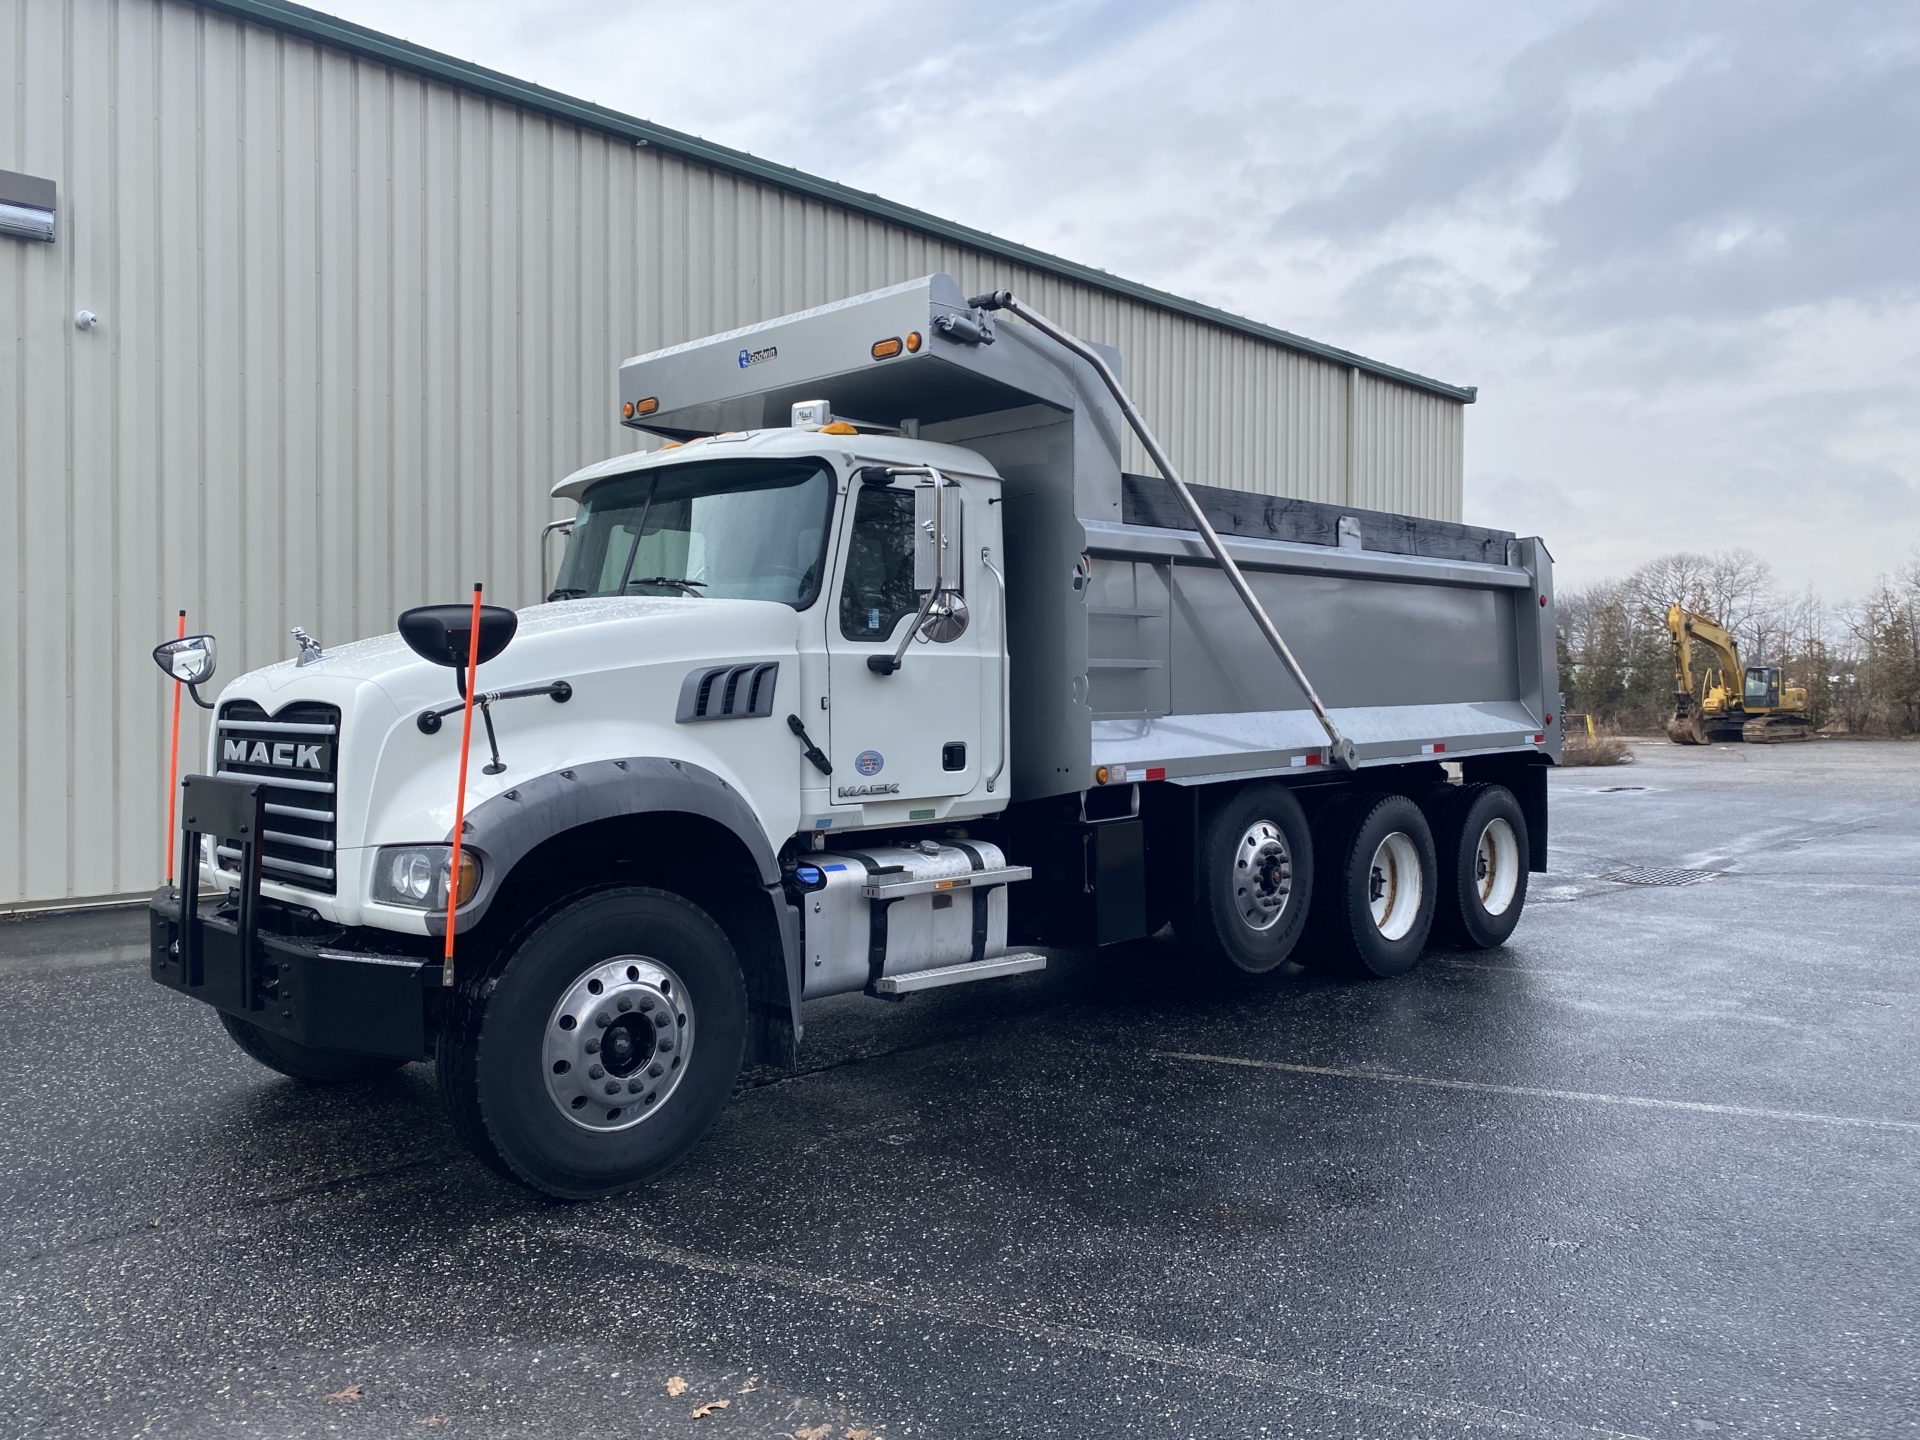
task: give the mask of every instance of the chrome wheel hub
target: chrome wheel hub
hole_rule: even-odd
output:
[[[591,1131],[621,1130],[640,1123],[661,1110],[686,1073],[695,1037],[694,1009],[679,977],[659,960],[629,954],[599,962],[579,975],[563,994],[549,1016],[541,1056],[548,1097],[571,1122]]]
[[[1286,908],[1292,892],[1293,872],[1290,853],[1283,834],[1271,821],[1258,820],[1247,828],[1235,849],[1231,879],[1236,907],[1243,922],[1254,930],[1264,932],[1277,924]]]

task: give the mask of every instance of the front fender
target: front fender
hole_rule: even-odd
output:
[[[653,756],[588,762],[536,776],[482,802],[467,813],[463,844],[476,851],[482,863],[480,884],[474,896],[456,911],[456,933],[466,933],[483,919],[508,876],[531,851],[552,837],[598,821],[651,814],[692,814],[714,822],[736,837],[751,857],[778,934],[792,1037],[796,1043],[801,1032],[802,957],[797,914],[785,901],[778,860],[758,817],[738,790],[713,772],[687,761]],[[443,913],[428,916],[429,934],[444,936],[446,923]]]

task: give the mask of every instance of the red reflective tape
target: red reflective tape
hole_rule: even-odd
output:
[[[1147,767],[1145,774],[1146,781],[1160,781],[1166,778],[1166,767]]]
[[[1315,766],[1322,763],[1322,756],[1315,754],[1310,754],[1305,757],[1304,763],[1309,766]]]

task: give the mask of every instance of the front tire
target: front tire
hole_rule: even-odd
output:
[[[560,1199],[589,1199],[629,1190],[666,1172],[703,1138],[727,1103],[741,1067],[747,1012],[744,978],[729,939],[708,914],[680,896],[652,888],[619,885],[565,901],[533,919],[486,965],[461,978],[436,1051],[440,1083],[456,1132],[490,1167],[543,1193]]]
[[[342,1084],[374,1078],[390,1073],[408,1062],[401,1058],[311,1047],[262,1029],[250,1022],[222,1011],[218,1013],[221,1025],[238,1047],[258,1063],[284,1076],[312,1084]]]
[[[1270,973],[1288,960],[1303,931],[1312,894],[1314,857],[1309,828],[1299,803],[1286,787],[1268,781],[1245,785],[1219,805],[1203,827],[1199,847],[1199,891],[1178,928],[1183,941],[1217,969],[1246,976]]]
[[[1517,927],[1527,896],[1529,839],[1525,818],[1517,799],[1508,788],[1493,783],[1442,788],[1429,808],[1439,861],[1440,899],[1435,932],[1449,941],[1470,948],[1486,949],[1503,945]]]
[[[1406,973],[1420,960],[1432,928],[1436,905],[1436,861],[1433,837],[1420,807],[1404,796],[1357,793],[1335,797],[1316,816],[1315,839],[1320,871],[1312,908],[1316,923],[1308,963],[1353,974],[1386,978]]]

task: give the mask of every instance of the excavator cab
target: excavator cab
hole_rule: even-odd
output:
[[[1747,711],[1769,711],[1779,708],[1781,703],[1781,671],[1779,667],[1761,666],[1749,666],[1745,668],[1743,707]]]

